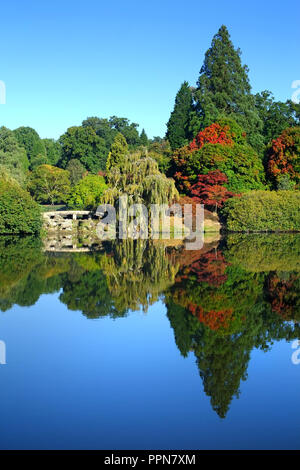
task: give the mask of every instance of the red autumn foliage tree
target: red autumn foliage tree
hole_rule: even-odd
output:
[[[198,283],[204,282],[214,287],[219,287],[227,281],[226,269],[229,264],[225,259],[224,255],[219,251],[210,251],[199,256],[199,251],[187,250],[181,254],[181,260],[182,268],[180,274],[176,276],[176,283],[179,283],[186,279],[192,277],[197,280]]]
[[[268,152],[268,172],[270,179],[274,182],[278,182],[281,176],[287,174],[291,179],[297,183],[300,183],[300,126],[286,129],[278,138],[273,140]]]
[[[218,311],[214,310],[209,311],[205,311],[202,307],[194,304],[190,304],[188,308],[191,313],[196,317],[197,317],[199,321],[203,323],[207,326],[212,330],[217,331],[220,329],[226,330],[229,328],[230,324],[233,319],[233,309],[226,309]]]
[[[223,125],[223,126],[218,123],[214,123],[198,133],[194,140],[188,146],[191,151],[201,149],[203,145],[208,143],[212,144],[216,144],[227,145],[232,146],[234,142],[233,139],[234,136],[231,131],[229,125]]]
[[[178,183],[179,189],[183,191],[189,191],[191,185],[190,181],[191,177],[183,173],[185,168],[191,154],[196,151],[201,149],[206,144],[219,144],[222,146],[233,146],[236,135],[231,129],[228,124],[213,123],[198,133],[192,142],[188,145],[179,149],[174,153],[173,158],[176,168],[184,170],[182,171],[177,171],[174,175],[175,179]]]
[[[247,142],[245,133],[241,127],[232,119],[224,118],[200,131],[193,141],[187,146],[177,149],[173,152],[171,163],[170,173],[175,179],[177,188],[181,193],[190,194],[191,185],[195,184],[198,175],[218,170],[227,175],[228,181],[227,188],[235,192],[242,192],[254,189],[264,189],[264,169],[261,157],[255,151]]]
[[[267,283],[268,289],[268,296],[271,304],[272,310],[281,316],[284,320],[289,321],[299,321],[299,309],[297,303],[298,296],[299,290],[299,275],[295,273],[291,273],[288,279],[282,279],[275,273],[270,275]]]
[[[222,253],[220,251],[219,253],[212,251],[201,256],[199,260],[193,263],[190,267],[190,274],[196,275],[198,282],[205,282],[212,286],[217,287],[221,285],[227,280],[226,269],[228,265]]]
[[[233,192],[228,191],[228,189],[224,186],[228,181],[227,176],[217,169],[216,171],[209,172],[205,175],[198,175],[198,181],[191,187],[190,191],[195,201],[215,209],[220,208],[228,198],[235,196]]]

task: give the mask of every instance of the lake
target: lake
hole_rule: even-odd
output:
[[[29,238],[0,238],[0,340],[2,347],[0,370],[0,449],[296,449],[300,449],[300,234],[241,235],[233,233],[220,241],[212,241],[196,252],[179,247],[166,247],[162,242],[130,241],[107,243],[94,252],[45,251],[40,241]]]

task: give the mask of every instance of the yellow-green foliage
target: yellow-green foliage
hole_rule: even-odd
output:
[[[227,200],[223,212],[227,221],[227,229],[230,231],[238,231],[242,232],[251,231],[300,231],[300,213],[299,209],[300,203],[300,191],[252,191],[239,197],[232,198]]]
[[[175,187],[174,181],[168,178],[159,171],[157,162],[151,158],[138,154],[132,154],[125,157],[124,162],[121,166],[116,165],[111,168],[107,175],[107,179],[109,188],[104,195],[105,202],[114,204],[119,197],[124,194],[129,196],[130,202],[137,203],[143,203],[149,206],[151,204],[166,204],[178,197],[178,193]]]
[[[233,233],[228,235],[226,240],[227,244],[227,248],[225,252],[226,261],[242,268],[247,271],[256,272],[265,272],[276,271],[283,272],[300,271],[300,234],[280,234],[276,233],[262,234],[243,234]]]
[[[101,198],[106,188],[106,185],[103,177],[96,175],[87,175],[75,185],[71,192],[68,202],[69,207],[76,209],[93,209],[101,202]]]
[[[124,162],[126,154],[127,154],[128,150],[128,145],[124,136],[120,133],[118,133],[115,138],[112,144],[111,149],[108,155],[106,166],[107,171],[109,171],[112,167],[117,166],[122,166]]]
[[[51,165],[44,164],[37,167],[30,175],[28,185],[28,189],[32,196],[39,202],[44,204],[47,203],[53,204],[58,203],[65,202],[70,192],[70,176],[69,172]]]
[[[113,253],[112,257],[104,256],[101,259],[101,267],[106,277],[107,283],[110,293],[114,300],[115,305],[118,311],[124,309],[138,310],[142,306],[143,310],[147,311],[148,306],[156,302],[161,294],[174,283],[176,274],[179,266],[171,259],[166,256],[164,244],[159,244],[149,243],[144,240],[135,240],[129,239],[120,243],[115,241],[112,245]]]

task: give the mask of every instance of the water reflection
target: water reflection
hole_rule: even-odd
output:
[[[0,238],[0,310],[6,313],[13,305],[28,306],[36,303],[41,294],[60,292],[60,300],[71,310],[80,310],[87,318],[97,318],[105,316],[119,317],[141,308],[146,312],[148,306],[160,299],[164,300],[177,347],[184,357],[193,351],[206,394],[210,397],[211,406],[220,417],[225,418],[233,398],[239,395],[241,381],[246,380],[251,351],[255,348],[268,351],[274,341],[283,339],[290,341],[300,337],[299,319],[300,315],[300,235],[267,235],[231,235],[223,241],[206,244],[201,251],[186,251],[181,247],[168,247],[161,242],[130,241],[107,243],[94,253],[62,253],[44,252],[42,243],[34,239]]]

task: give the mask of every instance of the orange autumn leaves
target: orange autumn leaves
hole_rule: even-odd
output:
[[[268,152],[268,165],[267,167],[270,178],[276,181],[278,181],[281,175],[289,175],[290,178],[298,184],[300,180],[300,161],[299,157],[300,151],[300,127],[287,128],[278,138],[273,140]]]
[[[300,282],[299,278],[299,274],[293,273],[290,274],[287,279],[281,278],[275,273],[269,276],[267,284],[268,290],[268,295],[272,310],[282,317],[286,321],[299,321],[299,309],[296,304],[297,304],[299,289]]]
[[[215,289],[223,285],[227,281],[226,269],[228,265],[223,255],[220,251],[215,250],[203,254],[195,259],[196,253],[187,251],[186,256],[182,262],[183,268],[180,275],[176,279],[177,287],[173,297],[175,301],[183,306],[202,323],[212,330],[223,332],[230,330],[235,319],[234,308],[214,309],[208,309],[190,300],[186,293],[184,285],[186,280],[192,278],[198,283],[204,283]],[[177,285],[182,283],[182,288]]]
[[[201,149],[204,145],[208,143],[212,144],[216,144],[232,146],[234,142],[233,140],[234,134],[230,131],[230,127],[227,125],[222,126],[218,123],[214,123],[202,131],[200,131],[193,141],[188,145],[189,150],[192,151]]]
[[[201,306],[193,304],[188,305],[188,309],[199,321],[203,323],[207,326],[212,330],[216,331],[221,329],[226,330],[230,328],[231,324],[234,319],[234,314],[233,309],[226,309],[217,311],[213,310],[209,311],[205,311]]]
[[[191,143],[186,146],[179,149],[174,153],[173,158],[177,170],[174,174],[174,177],[180,190],[184,192],[189,192],[191,185],[191,183],[197,175],[190,175],[187,167],[191,154],[196,151],[202,149],[203,146],[207,144],[219,144],[222,146],[233,146],[234,142],[235,133],[232,132],[229,125],[222,125],[218,123],[213,123],[198,133]]]

